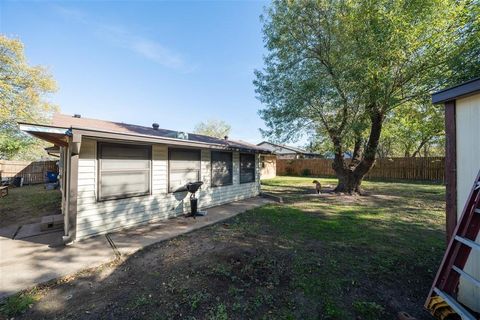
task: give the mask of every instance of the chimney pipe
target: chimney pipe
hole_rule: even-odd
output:
[[[154,130],[158,130],[159,128],[159,124],[158,123],[154,123],[153,122],[152,127]]]
[[[228,136],[226,134],[224,137],[224,140],[228,140]]]

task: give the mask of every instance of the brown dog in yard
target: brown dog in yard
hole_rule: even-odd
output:
[[[311,182],[315,184],[316,191],[318,195],[319,194],[321,193],[321,184],[318,180],[314,180],[315,181]]]

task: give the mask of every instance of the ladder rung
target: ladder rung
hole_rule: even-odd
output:
[[[434,292],[448,303],[451,308],[463,319],[461,320],[478,320],[473,315],[468,312],[465,308],[452,297],[451,296],[435,287]]]
[[[464,271],[459,268],[455,266],[453,266],[452,269],[454,270],[466,279],[468,280],[475,285],[480,288],[480,281]]]
[[[470,247],[471,248],[476,250],[480,252],[480,244],[477,243],[471,240],[463,238],[459,236],[455,236],[455,240],[456,240]]]

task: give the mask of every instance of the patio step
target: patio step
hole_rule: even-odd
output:
[[[265,192],[261,191],[263,192],[260,192],[260,196],[280,203],[284,203],[283,198],[280,196]]]
[[[51,215],[42,217],[40,225],[41,231],[53,230],[62,229],[64,225],[64,216],[60,214],[56,214],[58,215]]]

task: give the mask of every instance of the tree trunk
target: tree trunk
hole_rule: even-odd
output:
[[[361,185],[363,178],[355,174],[354,171],[348,169],[339,173],[337,171],[338,183],[333,192],[341,192],[349,194],[362,194]]]
[[[361,151],[363,140],[360,133],[358,133],[356,139],[355,137],[355,142],[351,160],[350,163],[350,168],[354,168],[360,163],[362,156],[362,149]]]
[[[364,177],[371,169],[374,166],[384,118],[384,113],[374,110],[372,112],[370,117],[371,123],[370,133],[368,141],[361,159],[356,166],[346,164],[343,154],[343,150],[341,144],[341,139],[337,137],[332,137],[332,141],[335,149],[335,156],[332,167],[338,178],[338,184],[334,191],[337,192],[342,192],[350,194],[358,193],[362,194],[361,185]]]
[[[332,167],[335,172],[338,179],[338,183],[333,192],[344,192],[350,194],[361,193],[360,187],[363,177],[359,177],[354,174],[355,162],[357,166],[362,161],[357,158],[359,151],[357,148],[354,156],[355,160],[351,161],[348,165],[346,161],[345,162],[341,140],[337,137],[333,137],[332,141],[334,145],[335,155]]]

